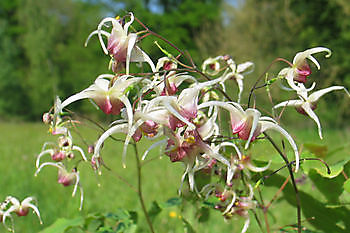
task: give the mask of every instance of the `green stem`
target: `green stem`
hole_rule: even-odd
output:
[[[292,165],[289,161],[288,159],[275,143],[272,139],[268,134],[264,132],[265,137],[270,141],[273,146],[280,155],[285,162],[288,167],[288,168],[290,175],[292,184],[295,192],[297,209],[297,225],[298,233],[301,233],[301,204],[299,194],[292,169]]]
[[[150,232],[155,233],[152,223],[147,212],[147,210],[144,201],[142,191],[142,175],[141,173],[142,165],[140,162],[139,156],[136,143],[133,144],[133,145],[135,153],[136,162],[137,168],[137,172],[138,184],[137,188],[139,200],[148,225],[150,230]]]

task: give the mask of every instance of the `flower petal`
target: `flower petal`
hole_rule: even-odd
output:
[[[320,123],[320,122],[317,116],[311,108],[310,103],[304,103],[301,107],[305,110],[306,114],[310,116],[315,122],[317,124],[318,130],[319,135],[320,139],[323,139],[322,134],[322,129]]]
[[[331,87],[330,87],[317,91],[313,93],[309,96],[308,101],[312,103],[317,102],[320,97],[329,92],[337,90],[344,90],[349,97],[350,97],[350,94],[345,87],[341,86],[333,86]]]
[[[288,132],[278,125],[274,123],[267,121],[261,121],[259,122],[261,125],[261,133],[262,133],[267,130],[271,129],[276,131],[280,133],[287,139],[293,150],[295,155],[296,165],[296,172],[298,171],[299,167],[299,154],[298,149],[293,139],[288,133]]]
[[[275,109],[282,107],[290,106],[294,106],[297,107],[302,105],[303,103],[303,101],[299,100],[287,100],[289,101],[285,101],[278,104],[273,107]]]

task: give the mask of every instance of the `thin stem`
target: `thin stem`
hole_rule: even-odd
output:
[[[256,188],[258,189],[259,196],[261,201],[263,214],[264,214],[264,219],[267,233],[270,233],[270,229],[268,220],[267,215],[267,214],[268,207],[265,206],[264,200],[261,193],[260,187]]]
[[[260,219],[259,219],[257,214],[255,210],[253,208],[252,210],[253,214],[256,220],[261,231],[262,232],[264,233],[262,225]]]
[[[116,172],[110,169],[106,169],[110,172],[111,172],[111,174],[115,176],[121,181],[134,191],[137,193],[138,193],[138,190],[123,177]]]
[[[327,173],[330,174],[331,174],[331,171],[329,165],[323,160],[319,158],[303,158],[298,160],[301,162],[301,161],[305,161],[316,160],[321,162],[326,166],[327,170]],[[294,165],[296,162],[296,160],[292,161],[290,163],[283,166],[276,170],[270,174],[263,177],[264,180],[267,179],[273,175],[277,173],[281,170],[291,165]]]
[[[251,97],[254,91],[254,90],[258,89],[257,86],[257,85],[260,81],[264,75],[272,66],[274,64],[279,61],[287,63],[289,66],[293,66],[294,65],[290,63],[290,62],[285,59],[281,58],[276,58],[276,59],[272,61],[270,65],[266,68],[264,72],[260,75],[255,83],[251,89],[250,92],[248,100],[248,107],[249,109]]]
[[[289,181],[290,177],[291,176],[288,176],[285,181],[279,189],[275,194],[269,203],[265,206],[267,212],[268,209],[271,205],[277,198],[282,191],[285,187]]]
[[[297,223],[298,233],[301,233],[301,206],[299,194],[297,186],[295,180],[291,165],[288,160],[288,159],[279,148],[275,143],[271,137],[265,132],[263,133],[268,140],[269,140],[275,149],[277,151],[288,166],[288,168],[290,175],[292,183],[295,193],[297,209]]]
[[[141,172],[142,166],[140,162],[139,156],[136,143],[133,144],[133,145],[135,153],[135,156],[137,168],[137,172],[138,186],[137,186],[139,201],[140,201],[143,212],[146,218],[147,223],[151,232],[154,233],[155,233],[152,223],[147,212],[147,210],[144,201],[142,191],[142,176]]]
[[[184,52],[171,42],[162,36],[151,30],[145,25],[136,17],[135,16],[135,20],[149,33],[156,37],[157,37],[165,42],[178,51],[182,56],[187,58],[190,62],[192,66],[187,65],[182,63],[178,60],[177,61],[180,65],[195,72],[196,72],[208,80],[210,80],[211,79],[207,76],[197,68],[192,58],[188,52],[185,54]],[[227,94],[227,93],[222,90],[217,84],[215,88],[221,92],[228,100],[232,102],[233,101]]]

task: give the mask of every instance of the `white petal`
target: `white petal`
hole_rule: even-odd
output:
[[[74,150],[78,151],[81,155],[84,161],[87,161],[87,159],[84,152],[81,148],[77,146],[73,146],[72,149],[73,150]]]
[[[89,41],[93,35],[101,33],[99,34],[106,36],[108,38],[110,35],[111,34],[107,32],[102,30],[98,31],[100,30],[96,30],[92,32],[91,32],[86,40],[84,44],[85,47],[87,47]]]
[[[43,155],[47,154],[51,154],[50,155],[54,153],[54,150],[52,149],[47,149],[49,150],[45,150],[40,153],[37,157],[36,163],[36,167],[38,168],[40,164],[40,159]]]
[[[144,153],[142,157],[142,160],[144,160],[150,151],[154,148],[159,146],[166,145],[167,143],[167,139],[163,139],[165,140],[162,140],[152,144]]]
[[[39,210],[38,209],[35,205],[29,203],[29,204],[26,205],[31,208],[32,208],[35,213],[38,217],[41,225],[42,224],[43,224],[40,214]]]
[[[240,103],[241,97],[243,90],[243,79],[236,79],[237,84],[239,89],[238,98],[237,102]]]
[[[311,60],[317,67],[317,69],[320,69],[320,66],[316,59],[311,56],[312,54],[322,52],[327,52],[326,56],[327,58],[331,56],[331,50],[327,49],[329,48],[319,47],[315,47],[317,48],[313,48],[303,51],[305,52],[301,52],[297,53],[293,60],[293,64],[297,66],[297,67],[301,64],[305,62],[303,61],[307,58]]]
[[[254,71],[254,68],[255,66],[253,62],[244,62],[246,63],[239,64],[237,68],[237,71],[236,72],[241,74],[244,75],[248,74]]]
[[[127,53],[126,60],[126,73],[128,76],[129,72],[129,66],[131,55],[131,53],[135,45],[137,37],[137,35],[133,33],[132,33],[128,35],[129,40],[128,41]]]
[[[241,233],[245,233],[248,229],[250,223],[250,219],[251,218],[247,217],[245,222],[244,225],[243,229],[242,229]]]
[[[300,100],[287,100],[289,101],[285,101],[278,104],[273,107],[275,109],[282,107],[288,106],[292,106],[296,107],[301,106],[304,102]]]
[[[271,163],[271,159],[266,166],[262,167],[257,167],[255,166],[251,163],[249,163],[245,164],[249,170],[253,171],[254,172],[262,172],[266,170],[270,167]]]
[[[102,48],[105,54],[108,54],[108,51],[102,38],[102,26],[104,26],[104,23],[108,22],[112,22],[113,24],[113,28],[115,28],[117,24],[118,25],[121,27],[119,23],[120,22],[116,22],[116,19],[108,17],[106,18],[104,18],[99,24],[97,29],[98,35],[99,40]],[[115,30],[119,30],[121,29],[117,29]]]
[[[310,104],[308,103],[304,103],[302,106],[302,107],[309,116],[316,122],[318,129],[318,131],[320,139],[323,139],[322,134],[322,129],[320,123],[320,122],[317,116],[313,111],[311,108]]]
[[[246,114],[247,120],[250,116],[252,119],[252,123],[249,136],[245,146],[245,149],[248,149],[250,142],[258,125],[259,119],[261,115],[261,113],[255,109],[252,109],[250,108],[246,110]]]
[[[110,128],[101,135],[98,140],[95,146],[94,155],[94,157],[98,157],[99,156],[100,148],[104,141],[110,136],[115,133],[122,133],[120,132],[126,133],[128,128],[128,124],[118,124],[120,125],[116,125]]]
[[[132,24],[134,20],[134,16],[132,12],[129,12],[130,17],[130,21],[126,23],[125,22],[124,29],[125,33],[127,34],[129,26]]]
[[[122,157],[122,164],[125,169],[126,167],[126,159],[127,147],[132,137],[136,131],[144,122],[143,120],[138,120],[132,127],[128,127],[128,130],[127,135],[125,139],[123,150]]]
[[[262,133],[266,130],[272,129],[280,133],[287,139],[293,150],[295,155],[296,165],[296,172],[298,171],[299,167],[299,154],[298,149],[293,139],[288,133],[288,132],[283,129],[283,128],[276,124],[268,121],[261,121],[259,122],[261,125],[261,133]]]
[[[152,72],[156,72],[156,69],[154,64],[150,57],[142,50],[137,46],[134,46],[134,47],[131,53],[130,62],[146,62],[150,65]]]
[[[236,200],[236,195],[234,192],[230,203],[226,208],[224,212],[222,214],[224,215],[228,212],[230,211],[234,204]]]
[[[317,102],[320,97],[329,92],[337,90],[344,90],[350,98],[350,95],[346,88],[342,86],[333,86],[331,87],[330,87],[317,91],[313,93],[309,96],[308,101],[312,103]]]

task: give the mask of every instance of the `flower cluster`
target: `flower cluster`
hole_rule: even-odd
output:
[[[102,20],[95,31],[90,34],[86,43],[96,34],[105,54],[111,55],[110,65],[111,73],[99,75],[93,83],[85,89],[69,97],[62,102],[57,98],[53,109],[43,117],[44,122],[49,125],[51,134],[59,136],[57,143],[46,143],[36,161],[37,175],[45,165],[58,168],[58,182],[65,186],[74,185],[73,197],[79,185],[81,193],[81,205],[83,200],[83,192],[80,182],[77,166],[68,169],[77,152],[80,156],[82,162],[90,161],[92,168],[101,173],[103,151],[102,150],[105,140],[114,134],[125,134],[122,159],[124,167],[129,143],[135,145],[143,138],[149,139],[152,144],[144,152],[141,159],[146,160],[150,151],[156,147],[160,147],[163,154],[169,157],[170,161],[183,163],[185,168],[180,189],[180,194],[187,177],[190,190],[207,199],[213,195],[219,200],[214,209],[220,210],[227,220],[235,215],[246,219],[242,232],[246,232],[250,221],[248,211],[257,207],[252,185],[243,181],[242,176],[249,177],[251,172],[262,172],[270,166],[258,167],[254,166],[254,155],[247,153],[255,140],[265,140],[266,131],[276,131],[288,142],[295,156],[295,172],[299,167],[299,154],[297,146],[290,134],[272,116],[264,116],[257,108],[245,107],[241,104],[244,78],[254,70],[254,64],[250,61],[237,65],[229,55],[223,55],[205,60],[202,65],[202,70],[184,64],[176,57],[161,49],[168,56],[159,58],[155,66],[150,57],[138,46],[138,42],[147,35],[139,37],[140,32],[130,32],[129,28],[134,20],[134,14],[130,13],[123,18],[107,18]],[[295,106],[300,113],[308,114],[317,124],[322,139],[320,122],[314,112],[317,100],[324,94],[334,90],[344,90],[349,94],[345,88],[340,86],[331,87],[308,94],[315,86],[307,89],[304,85],[312,71],[306,60],[311,60],[319,69],[319,64],[312,54],[324,51],[330,55],[330,49],[320,47],[307,50],[296,55],[290,66],[279,73],[279,78],[286,80],[290,90],[296,92],[300,99],[285,101],[273,107],[275,109],[287,106]],[[114,120],[98,139],[93,149],[89,147],[92,156],[88,159],[81,148],[73,144],[70,127],[77,122],[68,117],[69,113],[64,110],[72,103],[84,99],[89,99],[105,114],[111,114]],[[196,172],[202,170],[221,178],[216,182],[198,188],[195,181]],[[148,63],[151,73],[138,73],[136,69],[130,75],[130,62]],[[236,101],[228,96],[226,91],[232,80],[238,85],[238,95]],[[42,157],[47,154],[51,156],[51,161],[40,163]],[[229,128],[223,120],[225,113],[229,118]],[[177,67],[185,67],[185,71]]]

